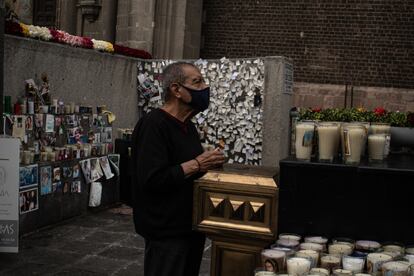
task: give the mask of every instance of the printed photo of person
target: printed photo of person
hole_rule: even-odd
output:
[[[75,179],[79,177],[80,175],[80,168],[79,163],[76,163],[73,167],[73,178]]]
[[[53,181],[56,182],[61,180],[61,172],[60,167],[55,167],[53,170]]]
[[[90,183],[91,181],[91,168],[90,159],[85,159],[87,160],[80,161],[80,163],[82,170],[83,174],[85,178],[86,183]]]
[[[41,195],[45,195],[51,193],[52,191],[52,167],[50,166],[40,167],[40,188],[41,186],[40,193]]]
[[[36,165],[30,165],[28,166],[20,167],[19,170],[19,183],[20,189],[36,186],[38,185],[38,166]]]
[[[20,214],[22,214],[34,211],[38,209],[38,188],[22,191],[19,194],[19,200]]]
[[[33,130],[33,120],[32,116],[27,116],[25,122],[25,126],[26,130]]]

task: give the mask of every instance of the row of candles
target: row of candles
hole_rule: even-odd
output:
[[[86,113],[92,113],[92,106],[85,106],[75,105],[74,101],[67,104],[57,99],[53,99],[50,105],[45,104],[38,107],[37,111],[33,100],[29,99],[23,98],[20,104],[16,103],[14,109],[14,114],[16,115],[35,114],[36,112],[45,114],[49,113],[54,114],[63,114]]]
[[[314,236],[306,237],[303,243],[300,242],[302,237],[295,234],[280,234],[278,240],[268,249],[263,250],[261,254],[263,267],[255,270],[255,276],[287,275],[300,276],[304,275],[327,276],[331,275],[340,276],[365,276],[369,275],[380,276],[414,276],[414,246],[405,247],[398,243],[388,243],[382,245],[375,241],[362,240],[356,241],[345,238],[338,238],[332,239],[332,243],[328,245],[328,239],[320,236]]]
[[[318,136],[318,159],[322,162],[332,162],[336,158],[339,151],[339,144],[343,146],[341,152],[343,161],[347,164],[358,164],[365,153],[367,143],[368,149],[369,160],[374,162],[383,160],[388,156],[391,136],[390,132],[391,126],[385,123],[378,123],[358,122],[353,123],[325,122],[301,121],[296,124],[295,131],[295,146],[296,158],[300,160],[309,161],[311,158],[315,137]]]
[[[43,147],[43,151],[39,151],[38,147],[31,147],[26,150],[20,150],[20,163],[26,165],[32,164],[38,162],[52,162],[59,161],[92,157],[109,154],[113,152],[113,145],[109,143],[102,143],[100,144],[85,144],[67,145],[63,147]]]

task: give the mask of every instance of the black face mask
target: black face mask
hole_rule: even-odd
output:
[[[201,112],[205,110],[209,107],[210,97],[210,87],[207,87],[203,89],[199,90],[192,89],[187,87],[183,85],[180,85],[183,87],[188,90],[190,94],[192,99],[191,100],[188,104],[190,106],[195,110]]]

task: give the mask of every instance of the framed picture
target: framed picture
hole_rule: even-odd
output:
[[[50,166],[43,166],[45,167],[40,167],[40,194],[43,195],[49,194],[52,193],[52,167]]]
[[[20,214],[22,214],[38,210],[38,191],[37,187],[32,189],[25,190],[19,192],[19,204]]]
[[[26,188],[33,187],[38,185],[38,166],[36,165],[31,165],[27,166],[21,167],[19,169],[19,177],[20,181],[19,185],[20,189]]]

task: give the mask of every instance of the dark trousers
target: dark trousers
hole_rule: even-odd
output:
[[[205,235],[201,233],[193,231],[192,234],[186,237],[179,237],[157,240],[145,239],[145,249],[144,272],[144,276],[198,276],[200,268],[201,260],[203,255],[205,239]]]

